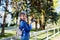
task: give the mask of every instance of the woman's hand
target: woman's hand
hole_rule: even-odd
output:
[[[33,23],[32,22],[31,19],[32,19],[31,15],[29,18],[29,24]]]

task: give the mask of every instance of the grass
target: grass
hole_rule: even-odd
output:
[[[0,36],[0,38],[6,38],[4,37],[8,38],[7,37],[15,36],[16,35],[16,31],[11,31],[5,30],[5,35],[4,36]],[[46,37],[46,33],[42,33],[42,34],[37,35],[37,40],[44,40]],[[50,36],[54,33],[53,32],[52,30],[48,32],[49,37]],[[29,38],[31,39],[29,40],[34,40],[34,36]],[[30,31],[32,32],[36,31],[34,30]],[[38,29],[38,31],[39,31],[39,30]],[[57,33],[57,30],[56,31]]]
[[[34,32],[35,30],[35,32],[40,31],[41,31],[41,29],[37,29],[37,31],[36,29],[32,29],[31,32]]]
[[[59,38],[60,40],[60,34],[56,35],[56,36],[51,38],[50,40],[55,40],[53,39]]]
[[[44,40],[45,39],[47,34],[46,33],[42,33],[42,34],[37,35],[37,40]],[[53,34],[54,31],[52,30],[48,32],[48,36],[54,35]],[[34,36],[29,38],[31,39],[29,40],[34,40]],[[58,30],[56,29],[55,28],[55,32],[56,34]],[[52,38],[48,40],[54,40]],[[56,37],[56,36],[55,35],[55,37]]]
[[[16,35],[16,31],[12,30],[14,31],[6,30],[5,31],[5,35],[4,36],[0,36],[0,40],[2,38],[12,37],[10,36],[15,36]],[[37,40],[44,40],[46,37],[46,33],[42,33],[42,34],[37,35]],[[53,35],[53,30],[52,30],[48,32],[49,37],[50,36]],[[29,40],[34,40],[34,36],[29,38],[31,39]],[[35,31],[36,33],[36,30],[34,29],[30,31],[33,32]],[[37,31],[41,31],[42,30],[37,30]],[[57,28],[55,31],[57,32]],[[18,40],[19,40],[19,39],[18,38]]]
[[[15,36],[13,34],[9,33],[5,33],[5,35],[3,36],[0,35],[0,38],[10,37],[11,36]]]
[[[46,37],[46,33],[42,33],[42,34],[37,35],[37,40],[44,40]],[[48,35],[51,36],[53,34],[51,30],[49,33],[48,31]],[[29,40],[34,40],[34,36],[29,38],[31,39]]]
[[[16,34],[16,32],[15,31],[5,30],[5,32],[4,36],[1,36],[0,34],[0,39],[3,38],[12,37],[10,36],[15,36]]]
[[[5,38],[9,37],[14,36],[16,35],[16,31],[13,31],[5,30],[5,35],[4,36],[0,36],[0,38]],[[44,40],[42,39],[46,38],[46,33],[41,33],[43,34],[39,34],[37,37],[38,40]],[[31,40],[35,39],[33,37],[35,36],[31,37],[30,36],[30,40]],[[49,35],[53,34],[51,33],[53,32],[49,32]],[[34,30],[30,31],[32,32],[36,31]],[[38,29],[38,31],[39,31],[39,30]],[[19,40],[19,39],[18,38],[18,40]]]

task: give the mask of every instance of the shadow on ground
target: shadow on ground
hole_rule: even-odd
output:
[[[14,36],[13,34],[9,33],[5,33],[5,35],[1,36],[0,34],[0,38],[2,38]]]

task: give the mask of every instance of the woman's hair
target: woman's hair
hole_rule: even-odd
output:
[[[20,16],[23,15],[25,15],[25,13],[21,13]]]

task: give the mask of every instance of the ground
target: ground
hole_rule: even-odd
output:
[[[52,40],[60,40],[60,34],[59,34],[54,37],[50,39]]]
[[[16,31],[14,29],[17,27],[11,27],[9,28],[5,28],[5,32],[6,34],[5,35],[7,36],[1,37],[0,35],[0,38],[4,38],[7,37],[5,38],[12,36],[12,35],[15,36],[16,35]],[[42,34],[36,33],[38,34],[37,38],[39,39],[37,40],[42,40],[46,38],[46,33],[40,33]],[[51,40],[60,40],[60,35],[59,37],[60,34],[50,39]],[[51,31],[49,31],[48,34],[51,35],[54,33]],[[29,40],[34,40],[34,36],[29,38],[31,39]],[[34,32],[34,31],[30,31],[33,32]],[[0,30],[1,32],[1,28]],[[37,31],[35,31],[35,32],[36,32]],[[31,34],[31,36],[32,36],[32,35]]]

